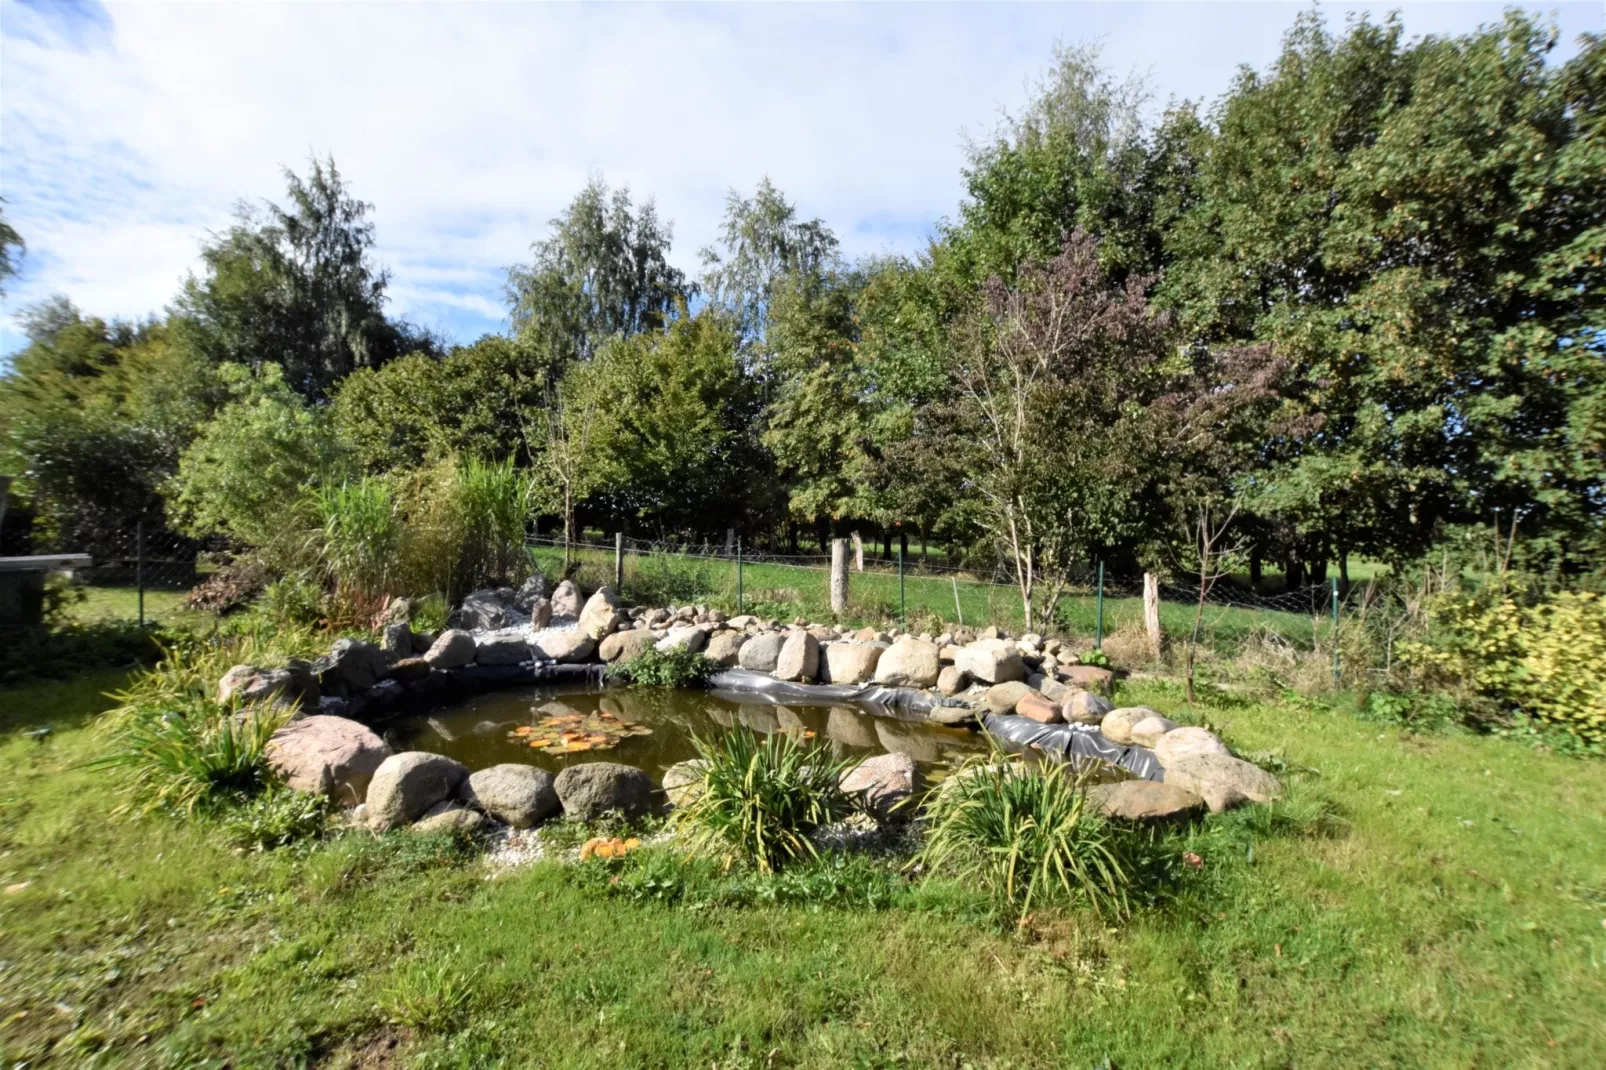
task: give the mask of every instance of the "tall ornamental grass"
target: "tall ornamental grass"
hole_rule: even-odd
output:
[[[1102,918],[1119,918],[1128,912],[1127,888],[1130,882],[1119,831],[1107,823],[1088,799],[1089,773],[1078,774],[1069,763],[1032,764],[996,753],[967,759],[941,786],[928,804],[926,842],[917,861],[928,874],[944,874],[975,883],[989,893],[999,913],[1023,920],[1033,909],[1054,901],[1084,904]]]
[[[451,603],[471,590],[519,578],[528,569],[524,545],[526,523],[532,512],[532,485],[527,473],[508,462],[495,463],[469,458],[449,458],[419,472],[408,485],[407,524],[404,539],[404,590],[396,593],[443,592]]]
[[[677,822],[690,831],[694,845],[723,855],[727,863],[745,859],[767,874],[794,860],[818,855],[809,835],[819,827],[840,820],[854,811],[855,803],[841,790],[840,782],[853,760],[834,761],[826,748],[809,745],[796,734],[783,732],[761,737],[745,728],[707,740],[693,740],[703,764],[703,781],[691,789],[689,803],[677,813]]]
[[[325,487],[310,492],[318,525],[318,550],[323,569],[334,585],[337,597],[372,602],[387,594],[399,568],[399,552],[403,531],[397,500],[385,481],[374,476]]]

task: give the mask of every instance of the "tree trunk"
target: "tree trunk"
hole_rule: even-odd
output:
[[[1304,565],[1296,552],[1290,552],[1285,559],[1285,590],[1292,591],[1305,586],[1305,576]]]
[[[1160,603],[1158,577],[1154,574],[1145,572],[1144,577],[1143,606],[1145,626],[1152,656],[1157,661],[1162,657],[1163,639],[1160,618]]]
[[[1258,546],[1250,551],[1249,563],[1250,583],[1252,589],[1258,591],[1262,579],[1263,571],[1262,558]]]
[[[890,529],[883,528],[882,535],[883,552],[882,553],[882,561],[890,561],[892,557],[892,535]]]
[[[907,564],[909,555],[908,550],[908,533],[900,531],[899,535],[901,560]]]
[[[833,614],[840,616],[846,612],[848,600],[849,580],[848,553],[848,541],[844,539],[837,539],[832,542],[832,556],[830,590],[831,606]]]
[[[831,535],[831,526],[829,518],[823,516],[817,519],[817,537],[821,553],[825,554],[830,552],[829,547]]]
[[[795,520],[788,520],[787,525],[787,540],[789,551],[793,555],[798,555],[800,551],[799,538],[799,526]]]

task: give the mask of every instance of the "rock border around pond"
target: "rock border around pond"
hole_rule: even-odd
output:
[[[447,704],[483,691],[532,684],[602,684],[608,667],[627,663],[650,649],[699,650],[725,672],[717,682],[754,694],[861,704],[867,711],[947,726],[992,727],[994,736],[1050,740],[1043,751],[1065,759],[1073,750],[1127,767],[1173,791],[1101,793],[1100,806],[1113,817],[1164,821],[1207,805],[1213,811],[1281,796],[1277,778],[1231,754],[1224,742],[1203,728],[1178,725],[1149,708],[1113,706],[1114,672],[1083,663],[1065,642],[1030,632],[1014,639],[998,627],[956,629],[936,635],[735,616],[704,606],[624,607],[610,586],[585,597],[569,579],[551,590],[537,574],[519,588],[482,589],[464,597],[441,634],[415,633],[406,618],[387,621],[379,643],[340,638],[321,659],[275,667],[236,665],[218,682],[219,702],[289,704],[296,711],[270,744],[270,761],[293,788],[321,792],[348,806],[364,803],[378,781],[384,801],[365,810],[370,826],[387,828],[427,819],[431,827],[463,827],[471,819],[449,815],[461,810],[509,824],[553,817],[552,793],[565,813],[600,813],[591,802],[566,804],[563,785],[517,785],[502,775],[490,801],[473,788],[468,770],[452,780],[440,755],[392,754],[370,727],[400,715]],[[576,800],[599,794],[617,804],[603,808],[638,814],[658,806],[663,790],[639,770],[619,765],[631,788],[609,782],[593,792],[578,785],[599,772],[574,777]],[[416,789],[415,779],[431,774],[452,781],[449,788]],[[1097,734],[1095,746],[1066,747],[1078,732]],[[401,766],[435,769],[435,773],[401,772]],[[1029,723],[1048,733],[1014,728]]]

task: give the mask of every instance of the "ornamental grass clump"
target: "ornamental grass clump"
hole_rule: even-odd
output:
[[[140,813],[163,811],[191,815],[217,802],[254,796],[272,781],[265,754],[267,743],[290,713],[279,707],[237,713],[214,703],[194,703],[164,710],[142,709],[130,712],[116,731],[116,748],[93,764],[122,774],[130,799],[121,810]]]
[[[693,739],[702,762],[703,781],[689,794],[691,801],[677,813],[676,822],[691,832],[693,844],[722,854],[727,864],[739,859],[750,862],[764,873],[771,873],[796,859],[818,855],[809,834],[854,812],[856,805],[839,785],[852,760],[833,761],[827,749],[810,745],[796,734],[783,732],[761,737],[746,728],[710,740]]]
[[[917,861],[928,875],[945,874],[978,884],[990,894],[997,912],[1022,920],[1035,908],[1054,900],[1087,905],[1100,918],[1120,918],[1128,912],[1129,871],[1122,861],[1122,845],[1118,831],[1106,822],[1088,798],[1089,773],[1077,773],[1069,763],[1032,764],[996,753],[967,759],[941,786],[928,804],[926,841]]]

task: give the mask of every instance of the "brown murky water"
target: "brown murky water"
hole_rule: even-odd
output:
[[[509,689],[393,723],[384,734],[393,747],[443,753],[475,769],[503,763],[527,763],[554,771],[585,761],[612,761],[637,766],[658,777],[673,764],[696,756],[692,737],[709,738],[742,725],[763,734],[792,730],[828,747],[835,758],[891,752],[906,754],[926,768],[987,749],[983,737],[971,731],[871,715],[853,707],[736,702],[699,691],[644,689],[583,690],[546,687]],[[553,735],[561,729],[587,748],[570,751]]]

